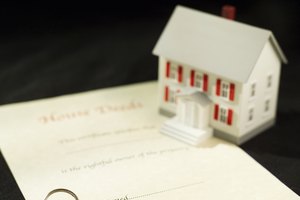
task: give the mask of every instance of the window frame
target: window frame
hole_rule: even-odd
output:
[[[221,106],[219,108],[219,117],[218,121],[220,121],[222,123],[227,124],[228,116],[228,108]]]
[[[227,81],[221,80],[220,89],[220,97],[221,97],[227,100],[230,100],[230,85],[231,83]],[[226,94],[226,96],[223,95]],[[225,85],[225,89],[224,87]]]
[[[203,91],[204,79],[204,73],[203,73],[196,71],[195,70],[194,79],[194,87],[201,90],[202,91]],[[196,84],[199,83],[199,85]]]
[[[167,103],[176,104],[177,102],[176,94],[180,93],[181,91],[180,87],[178,87],[170,86],[166,85],[164,91],[164,102]]]
[[[273,86],[274,84],[274,80],[273,73],[268,73],[267,77],[266,78],[266,87],[269,91]]]
[[[265,99],[264,104],[264,113],[266,114],[270,112],[270,106],[271,102],[270,98],[266,98],[268,99]]]
[[[229,108],[229,107],[217,104],[214,104],[214,120],[228,126],[232,126],[233,124],[233,117],[234,113],[233,109]]]
[[[183,83],[183,79],[184,77],[183,75],[184,69],[182,65],[174,62],[168,61],[166,63],[166,79],[180,84]]]
[[[250,98],[255,98],[255,97],[257,94],[257,82],[255,81],[251,83],[250,88]]]
[[[169,79],[171,80],[178,81],[178,66],[174,63],[170,62],[170,66]]]
[[[252,123],[254,120],[254,108],[252,105],[250,108],[249,106],[248,113],[247,122],[250,123]]]
[[[197,89],[202,92],[207,92],[208,90],[208,74],[200,71],[194,70],[196,69],[191,69],[190,72],[190,77],[189,86],[193,88]]]

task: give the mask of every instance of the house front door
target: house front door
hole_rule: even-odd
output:
[[[185,100],[184,103],[185,107],[184,118],[184,123],[189,126],[194,127],[198,127],[199,121],[200,120],[199,117],[200,116],[199,114],[200,108],[199,110],[199,105],[195,102],[191,100]]]
[[[209,125],[209,119],[210,107],[209,103],[204,104],[199,102],[201,100],[197,99],[185,98],[181,98],[179,101],[177,109],[177,113],[179,121],[184,124],[191,127],[198,128],[207,128]]]

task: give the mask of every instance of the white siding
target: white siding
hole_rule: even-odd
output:
[[[212,127],[221,131],[229,134],[230,135],[237,136],[238,134],[238,128],[240,124],[240,119],[239,115],[240,108],[239,104],[240,100],[241,88],[241,84],[236,82],[234,83],[235,85],[235,96],[234,101],[230,101],[220,96],[216,96],[216,80],[220,77],[221,81],[225,81],[231,83],[232,81],[227,79],[223,77],[217,76],[210,74],[209,83],[209,91],[211,95],[210,97],[213,102],[211,106],[211,110],[210,123],[211,127]],[[214,105],[217,104],[221,107],[229,108],[233,110],[232,125],[230,126],[225,123],[223,123],[214,119]],[[220,111],[219,114],[220,116]]]
[[[279,85],[280,71],[280,67],[281,63],[272,45],[269,41],[265,46],[251,75],[248,82],[243,85],[243,91],[241,113],[241,131],[240,136],[244,135],[263,124],[272,119],[276,117],[276,112],[278,91]],[[270,74],[272,77],[272,82],[270,87],[268,89],[268,77]],[[253,108],[253,119],[249,121],[249,111]],[[265,112],[265,106],[267,100],[270,103],[268,112]],[[255,92],[254,96],[251,96],[252,86],[255,82]]]
[[[241,84],[234,82],[223,77],[218,76],[202,71],[208,75],[208,90],[209,91],[205,92],[212,101],[210,108],[210,114],[206,117],[209,117],[209,123],[212,128],[218,129],[231,135],[237,136],[239,129],[241,123],[239,115],[240,110],[239,101],[240,103]],[[181,63],[175,62],[183,67],[183,80],[181,84],[175,81],[166,78],[166,64],[168,60],[174,63],[174,61],[166,59],[162,57],[159,57],[159,84],[160,108],[175,114],[176,110],[176,105],[171,103],[166,103],[164,100],[164,94],[165,86],[167,85],[170,87],[179,88],[181,91],[185,88],[190,87],[190,73],[193,68],[187,65]],[[235,94],[234,101],[231,101],[222,97],[216,95],[216,81],[218,78],[224,81],[235,84]],[[232,126],[225,123],[218,121],[214,120],[214,105],[217,104],[220,106],[232,109],[233,111],[233,117]]]
[[[176,105],[174,104],[165,102],[164,97],[165,91],[165,87],[167,86],[171,89],[179,89],[179,84],[176,83],[176,81],[172,80],[166,78],[166,64],[168,60],[160,56],[159,59],[159,78],[158,76],[159,82],[159,101],[160,107],[169,112],[175,114],[176,110]],[[184,71],[183,74],[184,76]]]

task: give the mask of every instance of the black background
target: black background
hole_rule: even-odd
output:
[[[218,15],[223,4],[231,4],[237,7],[237,20],[245,23],[272,30],[288,59],[290,64],[282,66],[281,82],[278,106],[277,125],[243,145],[243,149],[262,165],[299,195],[300,191],[300,95],[299,57],[300,13],[300,1],[261,1],[257,0],[247,1],[213,1],[209,0],[179,1],[108,1],[95,3],[86,1],[76,2],[58,2],[28,3],[0,2],[0,104],[4,104],[44,98],[101,88],[157,79],[157,58],[150,53],[176,4],[180,4]],[[23,199],[21,194],[2,156],[0,156],[0,200]]]

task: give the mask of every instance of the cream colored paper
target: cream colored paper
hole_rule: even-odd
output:
[[[79,94],[32,102],[5,106],[0,109],[0,146],[3,153],[23,194],[27,200],[43,200],[49,191],[58,188],[66,188],[76,193],[80,200],[122,200],[131,199],[164,200],[171,199],[176,200],[209,199],[248,200],[260,199],[264,200],[299,199],[299,197],[238,147],[217,139],[212,138],[200,147],[195,148],[160,134],[158,130],[164,118],[157,113],[157,83],[146,83]],[[51,198],[57,200],[60,198]]]

